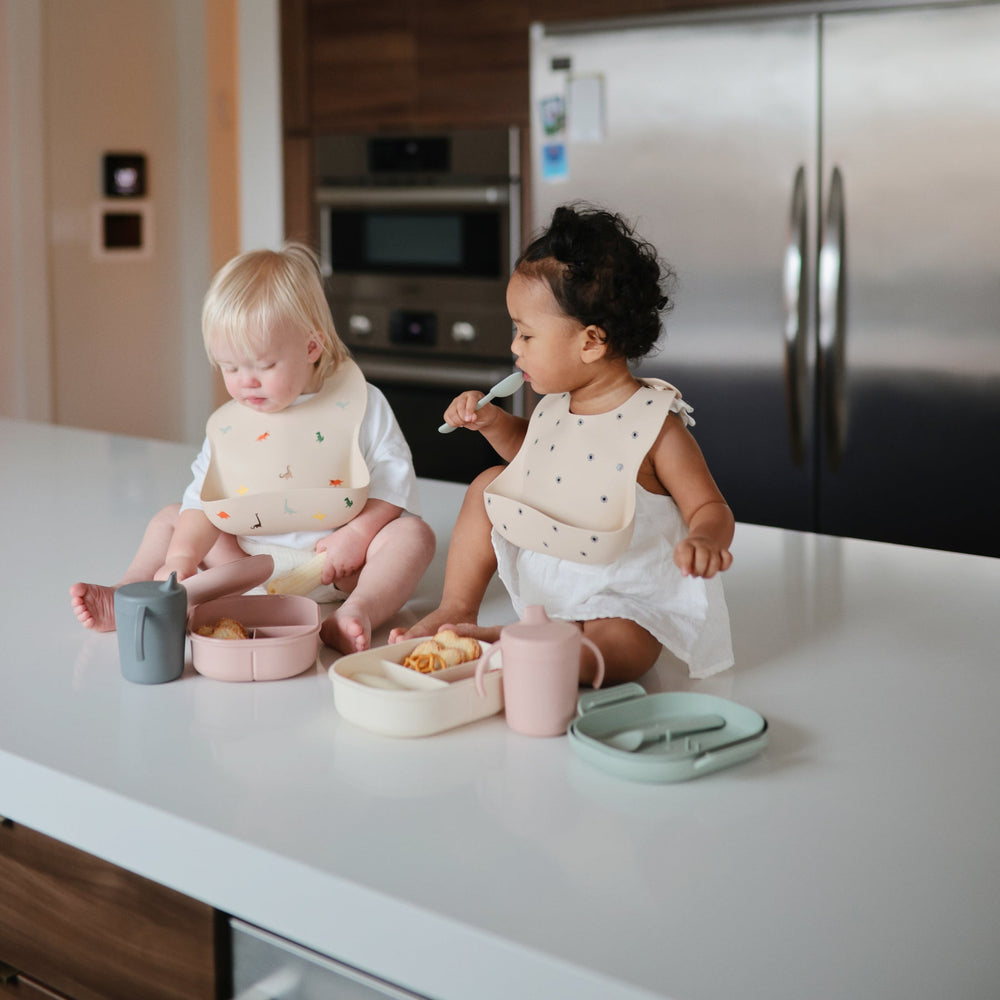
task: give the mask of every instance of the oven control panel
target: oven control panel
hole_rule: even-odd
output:
[[[337,332],[349,347],[388,354],[419,355],[444,355],[475,360],[509,361],[512,338],[510,322],[505,310],[467,304],[438,310],[417,308],[391,308],[377,304],[339,303],[332,301],[331,307]]]
[[[394,344],[427,346],[436,344],[438,326],[436,317],[433,313],[404,311],[396,311],[390,314],[389,331],[390,341]],[[370,345],[374,325],[372,319],[364,313],[352,312],[348,318],[347,333],[344,337],[345,342]],[[478,333],[475,323],[465,320],[454,320],[448,332],[451,342],[461,345],[470,344],[477,340]]]
[[[434,346],[437,342],[437,315],[431,312],[404,310],[394,310],[390,313],[389,324],[389,339],[392,344],[405,347],[420,346]]]

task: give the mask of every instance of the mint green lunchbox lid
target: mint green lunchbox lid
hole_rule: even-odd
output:
[[[718,696],[693,692],[647,693],[639,684],[629,683],[602,690],[590,691],[578,698],[578,716],[570,724],[567,731],[573,750],[584,760],[617,777],[640,782],[659,783],[686,781],[740,763],[758,754],[766,746],[768,723],[757,711]]]

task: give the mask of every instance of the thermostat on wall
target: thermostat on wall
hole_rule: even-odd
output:
[[[145,201],[126,202],[116,201],[103,201],[94,205],[92,223],[92,253],[95,258],[124,258],[133,259],[147,257],[152,254],[153,240],[153,216],[152,205]]]
[[[143,153],[107,152],[103,157],[103,193],[105,200],[94,205],[92,223],[92,253],[95,258],[127,258],[148,257],[152,251],[152,206],[145,198],[147,191],[147,159]]]
[[[140,153],[105,153],[103,160],[103,172],[104,196],[110,198],[140,198],[145,196],[147,187],[146,156]]]

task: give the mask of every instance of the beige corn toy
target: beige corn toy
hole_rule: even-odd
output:
[[[278,594],[306,596],[322,584],[322,572],[325,561],[325,553],[319,553],[296,568],[273,579],[267,583],[266,588],[268,594]]]

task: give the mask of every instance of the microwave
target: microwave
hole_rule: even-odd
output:
[[[338,333],[353,350],[460,357],[510,357],[511,327],[505,304],[506,287],[520,244],[519,132],[514,128],[384,136],[340,135],[316,138],[316,206],[320,257],[327,294]]]
[[[450,191],[447,198],[427,198],[425,189],[395,190],[390,201],[371,197],[372,191],[327,191],[321,210],[321,253],[327,275],[395,275],[413,278],[438,277],[497,280],[506,275],[509,263],[504,230],[508,208],[504,190],[493,188],[463,192]]]

